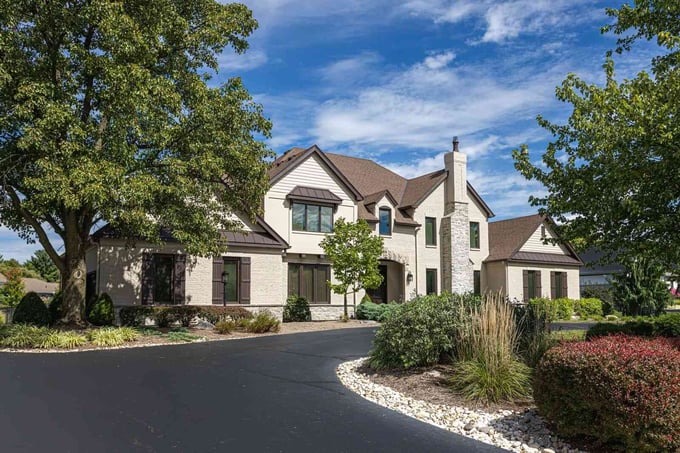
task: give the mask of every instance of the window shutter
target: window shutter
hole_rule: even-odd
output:
[[[213,267],[212,290],[212,303],[221,305],[224,301],[224,285],[223,280],[224,264],[224,260],[222,256],[218,256],[213,258]]]
[[[568,298],[568,289],[567,278],[567,274],[568,273],[564,272],[562,274],[562,295],[563,297]]]
[[[551,299],[555,299],[556,297],[555,272],[552,272],[551,270],[550,275],[551,295]]]
[[[154,266],[154,255],[151,253],[144,253],[142,259],[142,305],[148,305],[153,304]]]
[[[528,276],[528,272],[527,270],[523,270],[523,298],[524,302],[528,302],[529,298],[529,291]]]
[[[239,294],[240,298],[240,303],[246,304],[250,304],[251,295],[250,291],[251,275],[251,261],[250,257],[244,257],[240,259],[240,290]]]
[[[534,273],[534,277],[535,293],[536,297],[542,297],[542,288],[541,275],[541,271],[535,271]]]
[[[181,254],[175,256],[174,268],[174,279],[173,283],[174,287],[174,298],[175,304],[184,304],[186,300],[185,294],[186,268],[186,255]]]

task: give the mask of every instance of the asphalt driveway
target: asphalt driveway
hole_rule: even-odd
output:
[[[214,451],[247,452],[436,452],[502,451],[480,443],[439,429],[375,405],[345,389],[335,377],[335,368],[340,362],[366,355],[374,330],[364,328],[264,337],[254,339],[171,346],[64,354],[22,354],[0,353],[0,451],[107,452],[120,451],[167,452],[210,452]]]

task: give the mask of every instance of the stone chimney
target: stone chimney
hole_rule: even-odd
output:
[[[442,266],[443,288],[454,293],[465,293],[473,290],[473,270],[469,255],[469,227],[467,185],[467,156],[460,152],[458,138],[453,137],[453,150],[445,155],[445,168],[447,172],[445,199],[445,216],[442,220],[441,232],[443,237],[442,246]]]

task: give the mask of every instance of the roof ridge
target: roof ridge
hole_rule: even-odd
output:
[[[539,217],[543,218],[544,217],[540,214],[533,214],[529,215],[526,215],[502,220],[498,220],[490,222],[488,223],[491,224],[495,224],[512,221],[516,221],[533,217]]]
[[[434,174],[448,171],[444,168],[437,170],[427,173],[417,176],[416,176],[412,178],[408,178],[407,181],[412,181],[421,178],[434,175]]]

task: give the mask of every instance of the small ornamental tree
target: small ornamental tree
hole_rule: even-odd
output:
[[[25,295],[25,288],[21,278],[21,268],[10,268],[5,274],[7,281],[0,289],[0,303],[12,307],[16,307]]]
[[[381,284],[383,279],[379,271],[379,259],[384,250],[383,238],[374,235],[366,221],[348,222],[342,217],[335,222],[333,234],[327,235],[320,244],[328,258],[332,263],[334,276],[338,283],[329,285],[335,294],[344,294],[344,317],[348,318],[348,309],[347,296],[349,292],[353,293],[354,301],[353,305],[356,312],[356,294],[358,290],[376,288]]]

